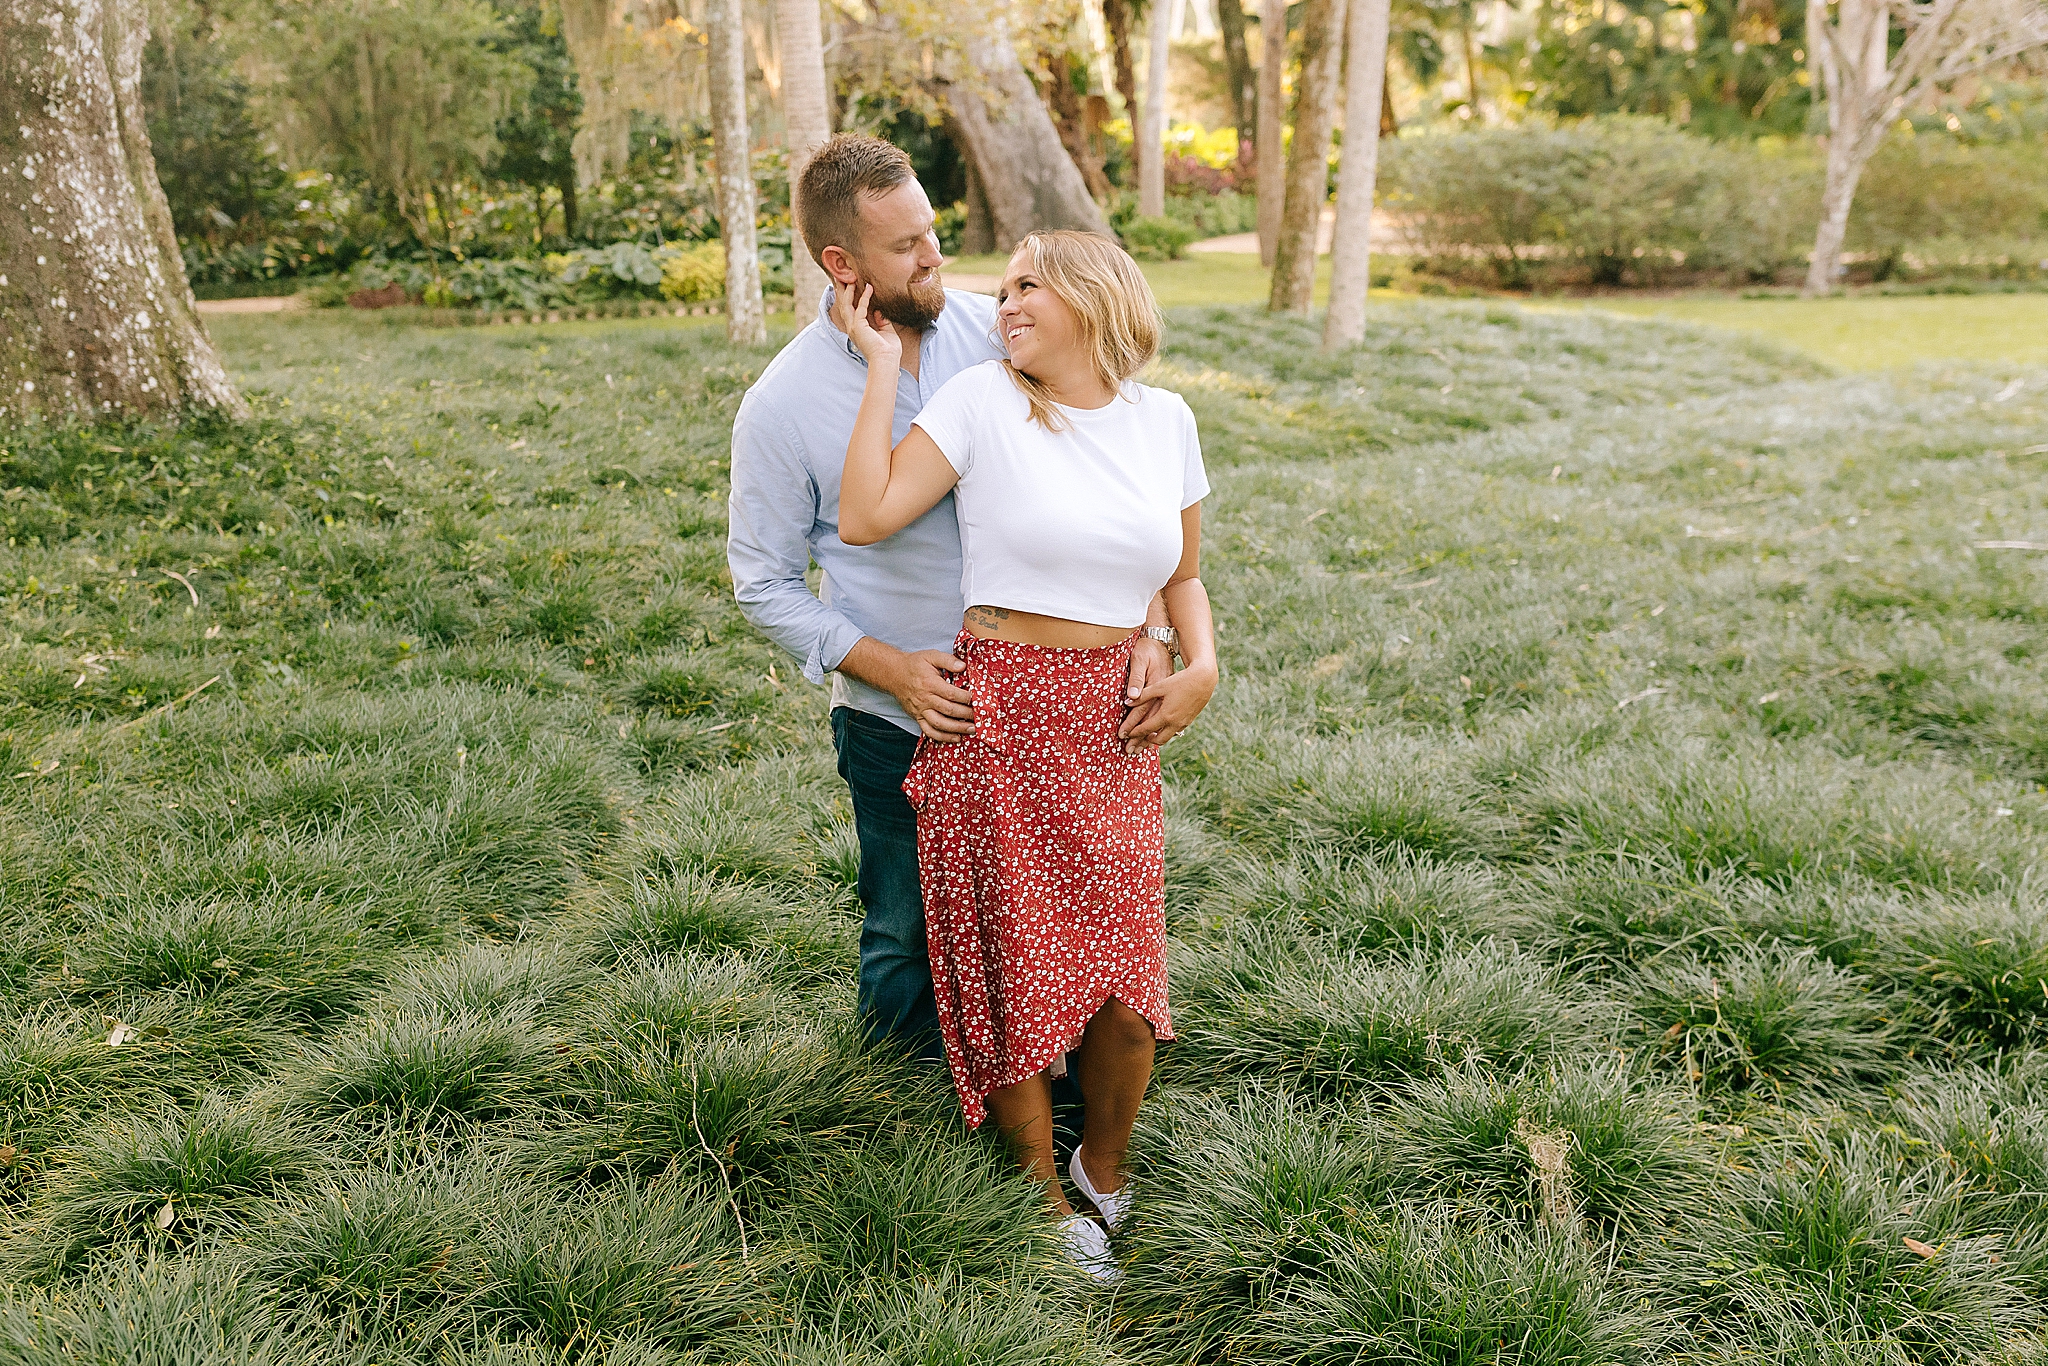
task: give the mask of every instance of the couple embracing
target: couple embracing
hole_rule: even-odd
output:
[[[809,161],[793,198],[804,238],[832,284],[819,316],[781,351],[743,401],[734,429],[729,557],[741,610],[820,682],[831,674],[833,738],[855,810],[863,907],[858,1012],[867,1035],[947,1063],[970,1126],[992,1117],[1057,1214],[1069,1256],[1097,1278],[1115,1277],[1107,1242],[1131,1205],[1123,1163],[1158,1041],[1173,1037],[1166,978],[1159,747],[1181,734],[1208,701],[1218,679],[1211,612],[1198,573],[1200,502],[1208,490],[1193,416],[1180,396],[1133,381],[1159,347],[1160,315],[1144,277],[1110,239],[1076,232],[1033,233],[1016,248],[996,300],[942,288],[933,211],[906,155],[882,140],[842,134]],[[1054,1151],[1051,1081],[1071,1067],[1087,1108],[1068,1174],[1103,1222],[1073,1211]],[[824,573],[816,595],[805,576],[814,561]]]

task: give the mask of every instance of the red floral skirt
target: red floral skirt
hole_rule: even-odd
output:
[[[1172,1039],[1165,964],[1161,790],[1157,753],[1125,756],[1119,738],[1132,640],[1096,649],[1060,649],[982,639],[963,631],[954,644],[976,711],[976,733],[959,743],[921,743],[902,787],[918,814],[918,851],[940,1031],[969,1125],[983,1122],[985,1095],[1060,1065],[1097,1011],[1113,997],[1143,1016],[1160,1039]]]

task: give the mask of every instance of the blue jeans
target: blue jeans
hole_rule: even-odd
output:
[[[830,714],[839,772],[851,791],[860,856],[857,890],[865,912],[860,944],[857,1015],[869,1047],[886,1040],[923,1060],[943,1061],[928,951],[916,843],[916,814],[900,788],[916,750],[918,737],[877,716],[840,706]]]

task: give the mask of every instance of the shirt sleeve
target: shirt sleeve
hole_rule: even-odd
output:
[[[978,401],[987,381],[988,363],[971,367],[949,379],[920,411],[914,421],[932,439],[958,475],[965,477],[972,467],[974,455],[973,438],[977,412],[983,405]]]
[[[728,553],[736,600],[744,618],[799,661],[804,678],[820,684],[866,633],[843,614],[821,602],[806,583],[811,560],[808,536],[818,520],[818,486],[801,457],[799,442],[786,425],[744,402],[733,431]]]
[[[1184,469],[1181,505],[1183,510],[1201,501],[1211,490],[1206,474],[1197,424],[1190,408],[1180,399],[1183,417]]]

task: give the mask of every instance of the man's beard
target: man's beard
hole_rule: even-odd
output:
[[[923,283],[913,282],[897,293],[885,295],[878,286],[870,305],[890,322],[900,327],[921,331],[930,327],[939,317],[946,305],[945,290],[935,269]]]

